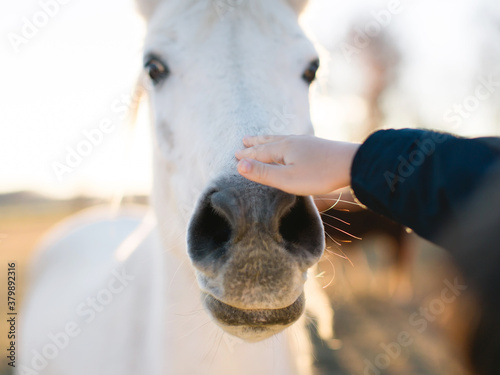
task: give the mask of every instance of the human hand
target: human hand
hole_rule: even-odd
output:
[[[355,143],[331,141],[311,136],[258,136],[256,137],[245,137],[242,142],[247,148],[236,152],[236,157],[239,161],[238,166],[238,172],[248,179],[262,184],[271,186],[295,195],[307,195],[326,194],[343,187],[350,185],[350,170],[353,159],[360,145]]]

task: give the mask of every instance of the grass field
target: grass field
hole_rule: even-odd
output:
[[[334,347],[320,340],[315,333],[315,328],[311,325],[311,331],[314,337],[316,364],[320,375],[467,375],[458,347],[451,344],[449,332],[457,332],[456,322],[457,312],[455,306],[445,306],[444,310],[428,319],[424,330],[420,311],[435,302],[446,280],[453,280],[455,274],[446,268],[447,261],[443,253],[425,244],[417,242],[413,261],[407,275],[405,288],[395,293],[391,278],[394,268],[383,249],[389,245],[380,239],[362,241],[358,246],[345,249],[354,266],[345,260],[331,255],[320,263],[321,278],[335,311],[335,325],[336,339]],[[82,199],[71,201],[49,201],[21,195],[9,200],[0,200],[0,279],[0,302],[2,317],[0,327],[0,346],[7,349],[7,290],[6,279],[8,262],[15,262],[17,275],[16,294],[16,311],[21,307],[29,276],[28,267],[36,245],[48,229],[59,221],[75,212],[99,202],[91,199]],[[0,375],[12,374],[3,354],[0,363]],[[402,338],[411,343],[396,350],[393,344]],[[413,324],[411,319],[416,313],[420,319],[420,325]]]

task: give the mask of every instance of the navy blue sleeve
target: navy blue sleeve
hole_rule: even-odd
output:
[[[467,200],[480,186],[482,181],[494,164],[500,160],[500,138],[487,138],[465,139],[448,134],[416,129],[402,129],[398,130],[383,130],[373,133],[360,147],[354,159],[351,171],[351,187],[357,199],[370,209],[412,229],[420,236],[437,243],[439,231],[448,221],[456,219]]]

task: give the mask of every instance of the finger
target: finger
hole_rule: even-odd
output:
[[[243,139],[243,143],[246,147],[250,147],[269,143],[276,142],[285,138],[287,136],[283,135],[261,135],[259,136],[245,136]]]
[[[238,172],[244,177],[255,182],[281,189],[286,188],[286,175],[285,166],[281,166],[262,163],[251,159],[242,159],[238,164]]]
[[[238,160],[245,158],[252,159],[264,163],[271,163],[284,164],[284,160],[280,145],[272,143],[274,144],[268,144],[255,146],[245,149],[237,151],[235,155]]]

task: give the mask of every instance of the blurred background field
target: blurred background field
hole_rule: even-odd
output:
[[[109,204],[112,197],[123,194],[132,202],[146,204],[151,177],[147,110],[141,110],[132,148],[125,148],[130,131],[125,122],[125,111],[130,105],[132,88],[142,65],[141,46],[145,26],[135,13],[132,0],[70,2],[25,45],[16,50],[9,41],[9,33],[19,33],[25,18],[30,18],[39,8],[38,0],[28,0],[16,3],[0,0],[0,32],[4,37],[0,42],[0,104],[0,259],[1,279],[5,280],[7,262],[15,261],[17,265],[17,307],[21,307],[29,276],[28,266],[37,243],[51,226],[75,212],[95,204]],[[403,0],[399,2],[401,11],[392,15],[388,22],[376,21],[391,2],[382,0],[312,0],[310,9],[302,20],[320,46],[321,68],[311,93],[311,116],[320,137],[361,141],[373,130],[386,127],[419,127],[439,129],[467,136],[500,135],[500,92],[494,84],[487,99],[477,99],[476,90],[488,80],[500,82],[500,5],[497,0]],[[466,375],[460,340],[463,328],[457,318],[463,315],[465,299],[450,305],[419,334],[409,322],[410,316],[433,301],[442,289],[444,280],[453,280],[457,275],[445,254],[411,235],[406,236],[411,249],[404,269],[406,277],[398,275],[400,265],[394,256],[394,241],[389,237],[363,236],[364,240],[342,248],[350,261],[328,252],[320,265],[322,272],[320,282],[325,285],[335,311],[336,341],[328,343],[316,339],[317,368],[324,375],[364,374],[367,360],[372,363],[384,351],[380,343],[392,343],[402,331],[410,332],[415,341],[378,374]],[[96,128],[103,119],[110,120],[114,128],[80,165],[59,179],[52,164],[63,161],[69,150],[83,139],[82,131]],[[380,28],[362,48],[355,42],[375,21]],[[0,313],[6,311],[6,280],[0,283]],[[0,327],[0,348],[6,347],[7,325],[3,318]],[[2,355],[0,374],[9,374]],[[373,369],[368,375],[378,375]]]

